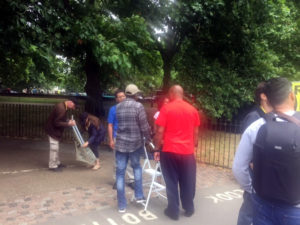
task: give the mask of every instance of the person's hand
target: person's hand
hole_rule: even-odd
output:
[[[114,150],[115,146],[115,144],[113,140],[112,139],[109,143],[110,148],[113,150]]]
[[[250,167],[253,171],[253,163],[251,161],[250,166]]]
[[[160,152],[154,152],[154,160],[156,161],[160,161]]]
[[[152,152],[153,151],[155,150],[155,146],[151,140],[148,144]]]
[[[84,148],[88,147],[88,144],[90,143],[86,142],[81,146]]]
[[[68,122],[68,126],[75,126],[76,124],[75,120],[69,120]]]

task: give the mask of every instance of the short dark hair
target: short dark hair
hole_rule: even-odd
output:
[[[86,112],[84,112],[79,115],[79,120],[82,127],[85,128],[85,123],[88,116],[88,113]]]
[[[157,106],[158,110],[160,110],[164,104],[165,99],[167,99],[167,96],[165,95],[161,95],[163,96],[159,96],[157,100]]]
[[[289,94],[292,90],[292,86],[291,82],[287,79],[283,77],[278,77],[276,78],[272,78],[266,82],[265,91],[265,93],[267,97],[270,104],[274,107],[274,106],[282,104],[288,97]]]
[[[114,94],[116,99],[118,97],[116,96],[120,93],[124,93],[125,95],[125,92],[123,90],[119,89],[117,89]]]
[[[265,93],[265,87],[266,83],[264,82],[260,82],[257,87],[254,94],[255,95],[254,98],[256,104],[260,105],[261,101],[261,96],[259,96],[263,93]]]

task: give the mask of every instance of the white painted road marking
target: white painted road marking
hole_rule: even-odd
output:
[[[113,219],[109,218],[107,218],[107,220],[110,224],[111,225],[118,225]]]
[[[36,169],[32,169],[20,170],[10,171],[6,171],[0,172],[0,175],[14,174],[23,173],[35,172],[36,171],[47,170],[50,168],[38,168]],[[67,168],[71,168],[76,167],[75,165],[68,165]]]
[[[140,210],[138,213],[141,218],[140,220],[140,218],[134,214],[132,213],[126,213],[121,215],[122,220],[127,224],[139,224],[144,222],[141,220],[142,219],[146,220],[146,221],[158,219],[158,218],[156,215],[149,211]],[[118,223],[114,220],[111,218],[107,218],[106,220],[109,224],[110,225],[118,225]],[[92,224],[93,225],[100,225],[97,221],[93,221]],[[87,225],[85,224],[80,224],[83,225]],[[122,222],[121,225],[123,224]]]
[[[210,199],[214,202],[213,203],[217,204],[224,201],[228,201],[236,199],[238,199],[242,198],[242,195],[244,191],[240,189],[235,189],[235,190],[223,192],[224,193],[217,193],[214,195],[205,196],[205,198]]]

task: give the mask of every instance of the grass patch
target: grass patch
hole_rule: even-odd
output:
[[[49,104],[53,103],[54,104],[63,101],[67,99],[67,96],[66,99],[56,98],[52,98],[34,97],[26,97],[8,96],[0,96],[0,103],[9,103],[7,102],[14,103],[45,103]]]

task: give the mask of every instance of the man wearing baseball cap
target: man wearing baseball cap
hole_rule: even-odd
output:
[[[140,152],[142,152],[144,137],[147,141],[151,139],[150,134],[150,127],[147,120],[145,110],[142,104],[136,101],[139,93],[141,92],[136,85],[130,84],[125,88],[126,99],[118,104],[116,110],[116,115],[118,122],[118,126],[115,145],[116,155],[116,163],[117,167],[116,172],[117,196],[119,212],[125,213],[127,204],[125,196],[124,182],[124,178],[128,160],[130,160],[133,169],[135,182],[135,194],[136,202],[140,203],[144,201],[144,197],[142,185],[142,170],[140,164]]]

